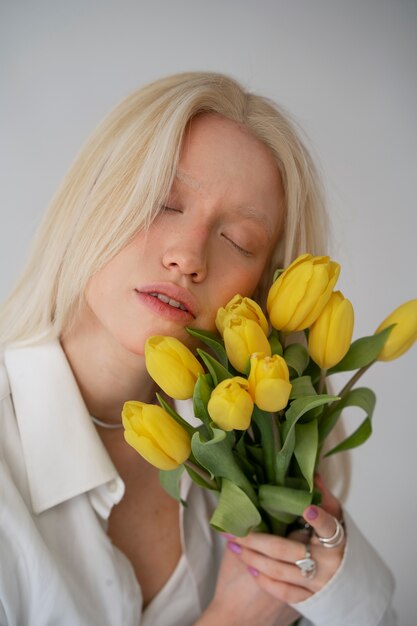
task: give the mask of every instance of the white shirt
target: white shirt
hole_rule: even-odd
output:
[[[213,506],[211,494],[199,488],[184,474],[181,487],[182,497],[189,505],[180,509],[182,556],[172,576],[143,612],[141,591],[130,562],[111,542],[106,533],[107,521],[112,508],[124,495],[124,485],[95,429],[59,342],[6,351],[0,371],[0,626],[192,626],[212,597],[224,543],[222,537],[210,529],[208,522]],[[312,623],[320,626],[392,626],[396,623],[389,608],[393,584],[389,571],[347,515],[348,543],[342,565],[331,581],[319,593],[294,607],[306,617],[300,622],[304,626]],[[191,421],[196,418],[185,414],[191,403],[181,403],[181,413]]]

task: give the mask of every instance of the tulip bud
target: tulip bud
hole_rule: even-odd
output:
[[[341,361],[348,351],[351,344],[354,321],[354,312],[351,302],[343,296],[341,292],[337,291],[332,293],[332,295],[317,319],[311,327],[309,332],[308,347],[309,354],[316,363],[323,369],[327,369],[332,367]]]
[[[130,445],[151,464],[162,470],[170,470],[175,469],[187,460],[191,451],[191,440],[188,434],[166,411],[159,406],[146,404],[141,402],[131,401],[125,403],[122,412],[122,419],[125,430],[124,435],[126,442]]]
[[[413,299],[401,305],[390,314],[380,325],[377,329],[376,334],[392,324],[396,324],[391,331],[385,344],[377,359],[383,361],[392,360],[400,356],[410,348],[417,339],[417,299]]]
[[[282,410],[287,405],[292,386],[289,380],[289,371],[285,359],[278,355],[274,355],[271,357],[265,357],[262,355],[255,354],[251,356],[251,365],[250,374],[248,379],[249,385],[249,391],[256,405],[261,409],[265,411],[273,412]]]
[[[219,332],[222,335],[228,320],[232,316],[244,317],[252,320],[258,323],[266,335],[268,334],[268,322],[260,306],[253,300],[247,297],[243,297],[237,294],[223,307],[219,308],[216,317],[216,325]]]
[[[241,430],[245,430],[249,427],[253,410],[253,401],[248,391],[248,381],[242,377],[233,377],[225,380],[218,384],[211,394],[207,407],[210,416],[215,423],[221,428],[226,431],[230,431],[234,429]]]
[[[260,325],[255,321],[242,317],[233,316],[228,319],[223,334],[226,352],[229,360],[236,370],[243,373],[247,367],[251,355],[256,352],[261,352],[268,356],[271,354],[271,348],[267,338]]]
[[[305,254],[298,257],[279,277],[270,288],[267,300],[267,308],[272,326],[278,330],[289,332],[301,331],[311,326],[323,309],[330,297],[340,272],[340,265],[330,260],[329,256],[313,256],[309,254]]]
[[[203,367],[189,349],[177,339],[172,337],[158,336],[154,336],[147,339],[145,346],[145,353],[146,367],[150,375],[164,392],[172,398],[180,400],[192,398],[195,384],[199,375],[204,373]]]

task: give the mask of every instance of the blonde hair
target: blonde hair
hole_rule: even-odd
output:
[[[288,115],[268,99],[247,91],[233,79],[222,74],[205,72],[189,72],[166,77],[151,83],[133,93],[111,112],[98,127],[75,160],[51,203],[40,227],[24,271],[0,313],[0,344],[33,341],[59,337],[74,316],[81,302],[89,278],[123,248],[138,230],[149,225],[166,198],[173,182],[178,162],[184,130],[191,119],[202,112],[212,112],[237,122],[266,144],[276,160],[282,178],[285,196],[285,219],[282,235],[256,295],[262,299],[271,280],[272,271],[287,264],[301,252],[321,254],[325,251],[326,216],[319,179],[311,158]]]

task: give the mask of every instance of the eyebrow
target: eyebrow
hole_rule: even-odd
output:
[[[197,190],[201,188],[201,183],[194,178],[183,171],[178,169],[177,169],[175,174],[175,178],[194,189],[195,190]]]

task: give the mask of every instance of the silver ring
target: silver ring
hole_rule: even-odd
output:
[[[342,523],[334,517],[334,522],[335,520],[336,527],[335,531],[333,535],[329,537],[322,537],[318,536],[318,540],[323,547],[329,548],[333,548],[337,547],[344,541],[345,537],[345,532]]]
[[[309,579],[313,579],[316,574],[317,567],[316,562],[311,556],[310,546],[306,544],[305,549],[305,554],[304,558],[299,560],[295,561],[295,565],[300,569],[303,576]]]

